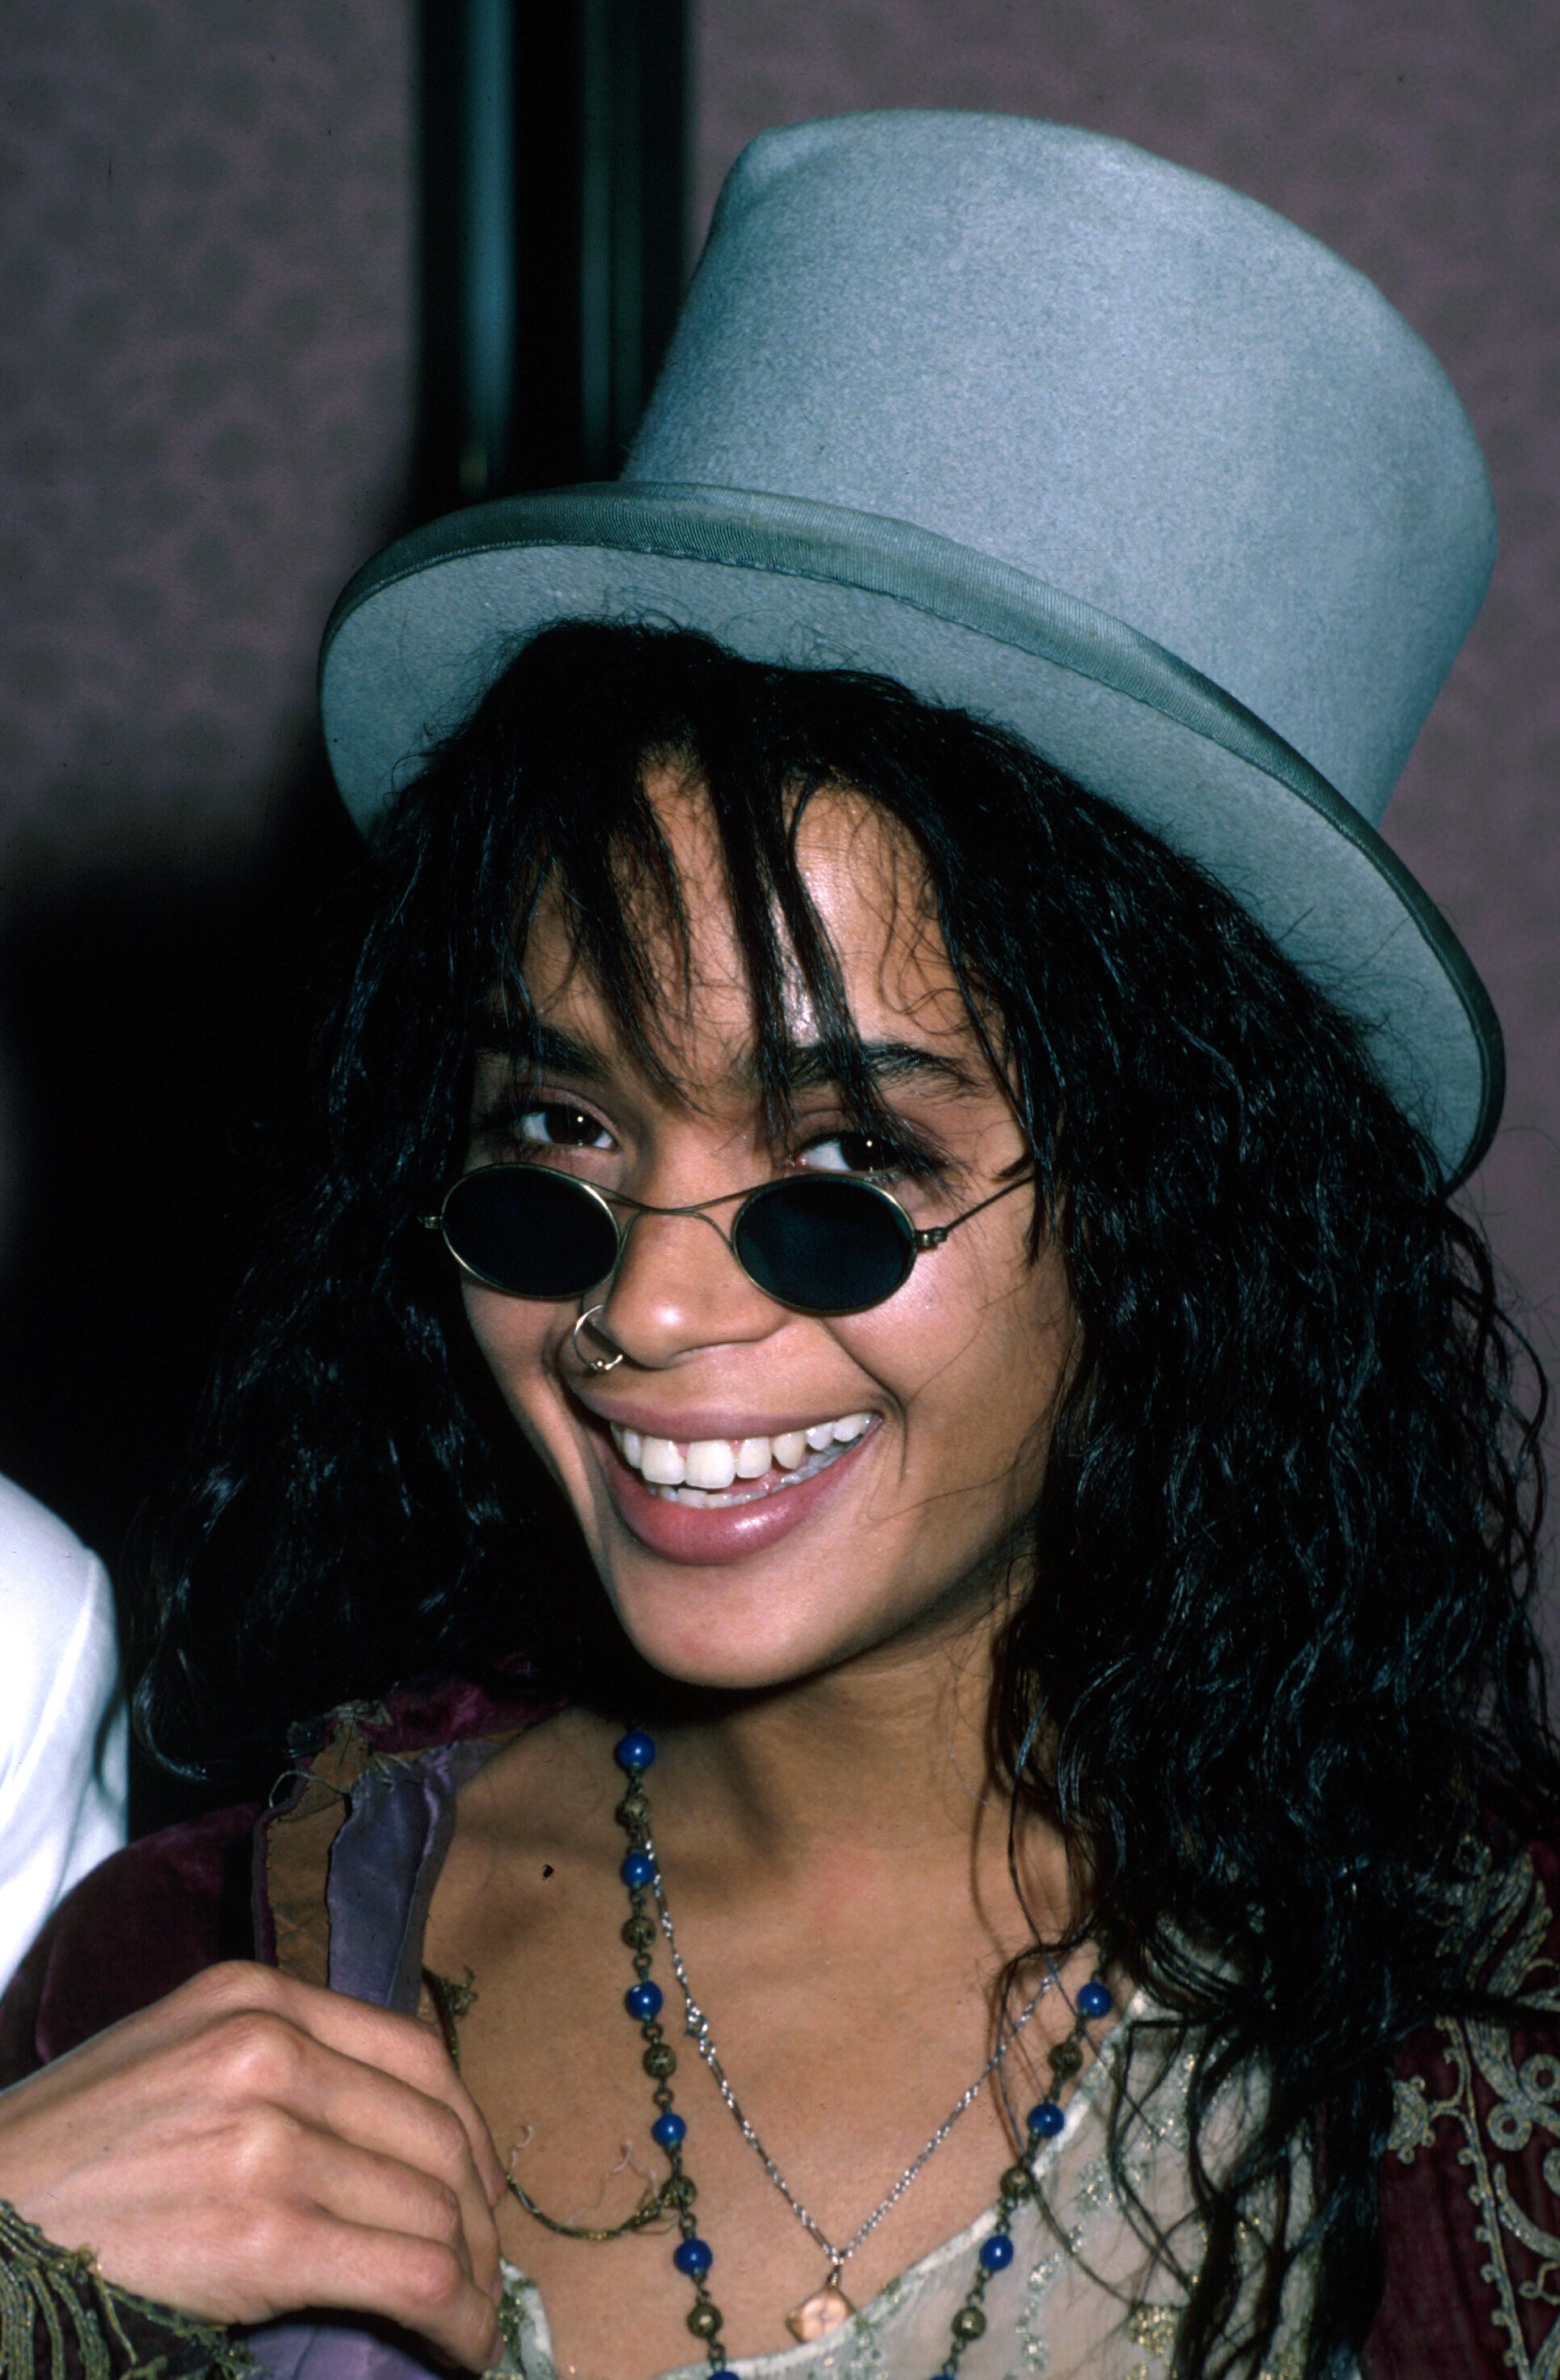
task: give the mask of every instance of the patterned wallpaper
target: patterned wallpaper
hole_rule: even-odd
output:
[[[409,12],[398,0],[5,0],[0,62],[0,856],[11,881],[73,860],[250,844],[271,795],[296,764],[311,713],[313,660],[324,612],[346,576],[392,526],[400,501],[409,419]]]
[[[1510,1080],[1504,1127],[1472,1189],[1550,1352],[1560,1354],[1560,8],[1549,0],[701,0],[699,211],[703,222],[725,168],[746,140],[765,126],[861,107],[952,105],[1039,115],[1107,130],[1228,182],[1293,218],[1371,276],[1438,354],[1471,412],[1494,478],[1503,542],[1491,595],[1416,749],[1385,820],[1388,837],[1452,918],[1491,990],[1506,1034]]]

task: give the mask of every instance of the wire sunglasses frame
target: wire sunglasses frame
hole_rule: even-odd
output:
[[[560,1303],[613,1278],[633,1224],[640,1216],[695,1217],[708,1221],[730,1249],[743,1273],[763,1293],[794,1311],[819,1317],[844,1316],[867,1311],[896,1294],[908,1278],[920,1255],[941,1246],[954,1230],[1036,1178],[1032,1169],[941,1225],[918,1227],[899,1200],[870,1176],[841,1172],[786,1176],[684,1206],[658,1207],[619,1192],[605,1190],[549,1167],[510,1162],[472,1169],[449,1184],[437,1210],[419,1216],[422,1227],[441,1233],[449,1253],[463,1272],[487,1288],[541,1302]],[[447,1219],[450,1205],[469,1184],[491,1176],[539,1175],[560,1184],[599,1209],[615,1235],[613,1260],[594,1281],[555,1292],[517,1290],[469,1260],[452,1236]],[[779,1292],[773,1282],[761,1278],[745,1258],[737,1240],[746,1217],[777,1196],[813,1197],[816,1191],[830,1192],[848,1185],[878,1203],[901,1251],[902,1265],[893,1283],[855,1303],[816,1303]],[[706,1213],[708,1208],[740,1201],[727,1231]],[[632,1210],[626,1225],[613,1210],[618,1206]]]

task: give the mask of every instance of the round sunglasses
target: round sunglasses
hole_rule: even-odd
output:
[[[904,1284],[920,1255],[942,1245],[953,1230],[1035,1177],[1028,1173],[943,1224],[919,1229],[896,1197],[869,1178],[837,1174],[786,1177],[684,1207],[658,1208],[541,1166],[512,1162],[476,1169],[453,1182],[437,1211],[419,1218],[426,1228],[440,1232],[457,1264],[476,1281],[511,1295],[544,1301],[567,1300],[599,1285],[614,1271],[634,1219],[642,1214],[705,1217],[709,1208],[739,1200],[725,1238],[748,1279],[776,1302],[809,1315],[845,1317],[884,1303]],[[615,1207],[631,1209],[628,1222],[620,1224]]]

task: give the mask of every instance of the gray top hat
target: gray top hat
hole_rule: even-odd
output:
[[[1495,548],[1493,501],[1472,428],[1435,359],[1372,285],[1304,233],[1242,196],[1114,139],[1015,117],[899,112],[835,118],[762,135],[734,166],[645,422],[620,481],[474,507],[398,540],[351,581],[325,631],[321,691],[328,749],[347,807],[366,825],[493,680],[521,638],[565,615],[694,625],[756,659],[871,669],[1001,722],[1218,876],[1304,968],[1366,1024],[1383,1075],[1460,1176],[1488,1146],[1504,1085],[1500,1033],[1485,992],[1445,922],[1375,831],[1393,783],[1483,595]]]

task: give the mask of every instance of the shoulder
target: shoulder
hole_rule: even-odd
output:
[[[102,1863],[64,1899],[23,1961],[0,2008],[0,2088],[224,1960],[259,1958],[323,1983],[327,1964],[299,1957],[299,1946],[330,1938],[324,1894],[336,1839],[368,1773],[402,1770],[417,1784],[419,1761],[447,1748],[492,1743],[534,1723],[557,1705],[522,1690],[505,1702],[460,1682],[394,1696],[386,1706],[347,1707],[297,1731],[286,1789],[267,1811],[251,1803],[225,1808],[141,1839]],[[405,1853],[398,1839],[370,1852]]]
[[[249,1804],[224,1809],[143,1838],[100,1864],[66,1897],[23,1961],[0,2008],[0,2087],[55,2058],[106,2026],[163,1997],[199,1972],[225,1959],[254,1957],[251,1876],[257,1806]]]
[[[340,1733],[347,1722],[357,1726],[370,1749],[380,1755],[404,1755],[467,1742],[491,1741],[526,1732],[566,1708],[565,1699],[535,1683],[523,1671],[508,1682],[479,1685],[458,1676],[420,1681],[395,1690],[382,1705],[350,1705],[296,1732],[295,1751]]]
[[[113,1664],[114,1623],[111,1591],[103,1563],[59,1518],[10,1480],[0,1477],[0,1606],[6,1617],[6,1660],[0,1668],[0,1713],[18,1723],[39,1716],[44,1704],[59,1692],[62,1679]],[[0,1768],[7,1748],[0,1742]]]
[[[0,1567],[8,1591],[14,1584],[48,1595],[58,1584],[95,1560],[66,1523],[11,1479],[0,1475]]]
[[[462,1681],[450,1681],[422,1690],[397,1693],[383,1705],[348,1705],[292,1736],[295,1763],[286,1797],[268,1814],[262,1832],[256,1898],[261,1955],[299,1978],[396,2007],[416,1995],[422,1926],[455,1831],[457,1796],[506,1749],[558,1708],[523,1685],[515,1698],[503,1700]]]
[[[1532,2010],[1529,2022],[1511,2028],[1483,2020],[1447,2020],[1413,2037],[1399,2054],[1395,2079],[1395,2118],[1381,2185],[1387,2267],[1386,2292],[1363,2360],[1367,2380],[1456,2380],[1560,2369],[1560,1854],[1549,1844],[1533,1843],[1501,1864],[1488,1862],[1469,1880],[1469,1917],[1492,1945],[1487,1988]]]

